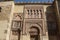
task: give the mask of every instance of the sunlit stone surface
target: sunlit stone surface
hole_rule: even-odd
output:
[[[31,1],[23,0],[24,1],[20,0],[19,2],[15,0],[15,2],[10,0],[2,0],[4,1],[0,2],[0,40],[59,40],[60,38],[60,1],[55,0],[53,1],[54,0],[49,0],[45,1],[45,0],[44,1],[40,0],[35,1],[35,0],[34,1],[30,0]]]

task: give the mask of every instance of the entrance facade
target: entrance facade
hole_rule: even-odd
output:
[[[46,32],[46,30],[45,30],[45,24],[44,23],[46,22],[44,20],[43,17],[44,15],[43,14],[44,14],[44,11],[43,11],[43,6],[40,5],[25,5],[25,7],[24,7],[25,9],[24,9],[24,14],[23,13],[14,13],[15,16],[13,18],[14,18],[14,20],[19,21],[17,23],[16,22],[14,22],[15,25],[12,26],[12,27],[15,27],[15,25],[16,25],[16,28],[19,28],[20,29],[20,33],[19,36],[17,35],[17,37],[14,36],[14,38],[16,38],[16,40],[42,40],[45,39],[48,40],[48,35],[47,35],[48,34],[48,31]],[[12,38],[12,40],[14,39]],[[16,15],[18,15],[16,16]],[[44,35],[42,36],[42,35]],[[45,36],[43,37],[43,36]],[[19,38],[17,39],[17,38]],[[44,38],[42,39],[42,38]],[[35,7],[36,6],[36,7]],[[20,23],[19,22],[20,22]],[[15,23],[16,23],[16,24]],[[18,25],[17,25],[18,24]],[[15,29],[16,30],[16,29]],[[46,38],[45,38],[46,37]]]

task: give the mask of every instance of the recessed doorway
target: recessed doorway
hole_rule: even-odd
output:
[[[30,40],[40,40],[39,29],[37,27],[34,27],[30,28]]]

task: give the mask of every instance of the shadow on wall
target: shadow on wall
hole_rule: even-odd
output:
[[[56,17],[56,13],[54,11],[54,6],[48,6],[46,10],[46,13],[47,25],[48,30],[49,40],[57,40],[57,34],[58,30]]]

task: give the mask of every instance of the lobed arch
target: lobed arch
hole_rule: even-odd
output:
[[[34,26],[33,25],[30,29],[30,32],[33,30],[38,33],[39,35],[40,31],[39,28]],[[32,30],[31,31],[31,29],[32,29]],[[36,30],[34,30],[34,29],[35,29]]]
[[[29,32],[31,28],[33,28],[37,29],[39,33],[38,34],[42,33],[43,31],[43,29],[41,25],[35,24],[31,24],[29,28]]]

